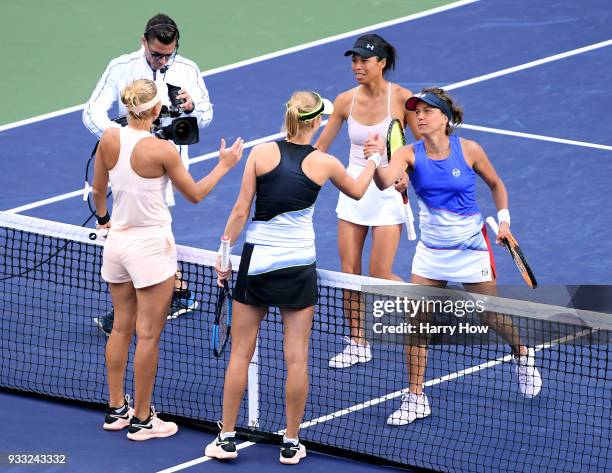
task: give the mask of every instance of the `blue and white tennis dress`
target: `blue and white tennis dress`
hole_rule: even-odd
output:
[[[414,143],[415,164],[410,179],[418,198],[419,214],[420,240],[417,245],[412,267],[412,273],[429,279],[468,283],[490,281],[495,275],[495,267],[492,253],[481,213],[475,199],[476,185],[476,174],[466,161],[463,154],[459,137],[450,135],[450,155],[441,161],[428,158],[423,140]]]
[[[235,300],[246,304],[260,306],[276,306],[296,309],[312,306],[317,302],[315,236],[312,220],[315,202],[321,187],[306,176],[302,170],[302,161],[315,150],[312,146],[295,144],[279,139],[280,162],[273,170],[257,177],[255,214],[248,228],[234,293]]]

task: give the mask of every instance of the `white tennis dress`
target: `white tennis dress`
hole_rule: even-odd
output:
[[[361,200],[355,200],[340,192],[336,211],[338,218],[353,223],[366,226],[378,226],[400,224],[404,224],[403,203],[401,194],[392,187],[380,191],[373,180]],[[373,125],[363,125],[352,117],[352,111],[359,88],[355,90],[347,120],[349,137],[351,141],[349,160],[347,171],[353,178],[357,178],[368,162],[363,153],[363,146],[369,134],[378,134],[386,140],[387,129],[392,119],[391,114],[391,83],[389,83],[388,96],[388,109],[386,118],[380,123]]]

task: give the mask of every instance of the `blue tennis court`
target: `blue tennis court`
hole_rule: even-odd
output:
[[[607,117],[612,100],[607,71],[612,60],[612,9],[606,0],[587,0],[580,2],[483,0],[440,13],[375,30],[399,50],[399,64],[389,79],[415,92],[430,85],[445,86],[464,108],[466,125],[457,133],[482,144],[509,190],[513,228],[542,285],[612,285],[609,261],[612,246],[606,234],[611,220],[612,145]],[[312,388],[306,420],[317,419],[377,399],[383,400],[312,425],[317,435],[342,436],[342,431],[370,433],[376,438],[354,436],[348,443],[363,452],[380,451],[391,437],[397,451],[387,452],[389,458],[450,471],[512,471],[518,455],[536,456],[541,462],[534,471],[556,471],[565,456],[580,457],[583,471],[603,472],[612,470],[610,418],[612,373],[607,356],[610,347],[576,344],[554,352],[551,363],[569,363],[578,375],[595,375],[608,389],[597,394],[597,405],[564,406],[562,380],[549,377],[543,394],[526,405],[513,391],[508,365],[502,362],[446,381],[445,376],[483,363],[459,354],[455,361],[431,359],[428,376],[433,399],[451,399],[443,408],[449,412],[397,432],[383,423],[394,400],[381,398],[405,388],[407,380],[400,377],[383,382],[357,366],[352,372],[331,373],[325,362],[342,332],[335,332],[313,339],[313,379],[319,379]],[[0,452],[31,451],[68,453],[69,465],[36,469],[40,471],[161,471],[180,464],[173,471],[230,471],[277,468],[276,449],[266,444],[244,449],[236,466],[208,461],[191,465],[181,465],[201,456],[212,435],[185,428],[169,440],[128,446],[124,437],[100,430],[101,411],[4,392],[0,394],[4,422],[0,430]],[[331,98],[354,84],[348,60],[341,55],[354,42],[354,36],[204,77],[216,110],[214,120],[190,151],[192,175],[199,178],[212,168],[219,138],[243,137],[248,143],[278,134],[281,126],[284,103],[294,90],[314,89]],[[82,192],[87,158],[95,141],[82,125],[80,111],[0,131],[0,187],[0,210],[79,226],[90,216]],[[85,311],[81,319],[62,320],[60,303],[41,323],[61,337],[48,353],[29,353],[27,362],[46,359],[58,374],[89,382],[94,391],[86,397],[75,391],[74,397],[103,401],[103,371],[88,371],[87,365],[102,362],[105,341],[91,324],[92,313]],[[214,250],[239,189],[245,158],[201,204],[193,206],[180,196],[172,214],[177,244]],[[195,314],[170,323],[163,342],[177,348],[176,355],[160,363],[160,371],[175,385],[206,393],[195,384],[222,380],[222,369],[212,374],[200,359],[209,355],[209,346],[192,347],[186,338],[207,339],[208,325],[199,325]],[[315,219],[319,268],[338,271],[336,202],[338,191],[327,185],[318,201]],[[315,454],[300,466],[304,471],[353,470],[365,472],[383,468]],[[400,347],[378,346],[373,369],[403,373],[403,355]],[[520,437],[486,442],[501,411],[507,420],[523,426]],[[495,248],[500,284],[521,285],[520,275],[502,249]],[[408,279],[415,244],[403,237],[394,268],[398,275]],[[11,358],[10,336],[1,338],[2,379],[20,370],[23,359]],[[25,333],[28,338],[46,337],[35,324],[22,328],[23,318],[8,317],[2,328],[7,334]],[[44,306],[50,291],[35,287],[6,304]],[[345,126],[329,152],[345,162],[349,144]],[[563,432],[563,409],[586,421],[577,432]],[[488,189],[481,181],[478,191],[483,216],[495,213]],[[259,400],[282,409],[279,386],[269,386]],[[472,453],[480,449],[500,459],[496,465],[472,464]],[[432,459],[447,451],[453,451],[462,468]],[[197,400],[202,411],[220,410],[219,399]],[[445,430],[462,443],[444,442],[430,432]],[[280,360],[268,360],[260,375],[282,369]],[[187,404],[170,406],[183,416],[195,415]],[[84,305],[102,310],[110,305],[107,298]],[[411,451],[413,438],[430,445],[427,450]],[[561,451],[557,443],[568,441],[577,446],[574,452]],[[53,387],[53,376],[28,381]],[[272,321],[265,336],[274,339],[279,328]],[[490,417],[492,425],[472,423],[475,416]],[[590,391],[590,386],[571,387],[577,397]],[[281,418],[262,419],[274,431]],[[475,384],[483,396],[468,398]],[[30,471],[29,467],[10,467],[7,472]],[[544,424],[541,412],[555,412]],[[356,379],[361,379],[358,393],[353,389]],[[69,330],[76,338],[61,338]],[[88,287],[82,297],[92,298]],[[583,365],[588,356],[595,364]],[[506,395],[496,396],[500,386]]]

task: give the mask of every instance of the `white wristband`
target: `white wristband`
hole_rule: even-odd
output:
[[[229,255],[231,255],[233,250],[234,246],[230,246],[229,249]],[[218,255],[221,255],[221,244],[218,250]]]
[[[368,161],[370,161],[374,162],[376,169],[380,165],[382,158],[382,156],[378,152],[368,157]]]
[[[510,226],[510,214],[508,209],[502,209],[498,211],[497,215],[498,223],[502,224],[501,223],[502,221],[506,221]]]

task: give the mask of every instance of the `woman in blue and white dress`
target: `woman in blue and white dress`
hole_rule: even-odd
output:
[[[463,111],[443,89],[428,88],[406,101],[406,109],[415,111],[418,130],[423,139],[397,150],[387,168],[380,168],[375,177],[376,184],[383,189],[393,185],[398,176],[408,169],[411,181],[418,199],[420,236],[412,266],[411,283],[444,288],[449,281],[459,283],[469,292],[492,295],[496,293],[495,266],[489,240],[480,210],[475,199],[477,174],[489,187],[498,210],[499,232],[496,242],[500,245],[502,236],[511,236],[507,190],[479,143],[452,135],[453,127],[462,123]],[[423,390],[428,347],[424,344],[406,346],[409,381],[409,393],[405,394],[400,408],[389,416],[387,423],[391,425],[404,425],[429,415],[431,411],[428,400]],[[542,381],[534,361],[535,352],[521,343],[519,335],[509,319],[496,314],[485,313],[483,319],[509,343],[513,352],[520,392],[526,397],[534,397],[540,392]],[[364,149],[366,155],[384,150],[381,139],[367,142]]]
[[[222,459],[236,458],[235,425],[240,404],[245,392],[249,363],[254,353],[259,326],[270,305],[280,307],[284,328],[284,354],[287,367],[286,391],[286,410],[287,426],[280,456],[281,463],[296,464],[307,454],[298,439],[299,426],[303,417],[308,389],[308,346],[315,305],[317,301],[315,235],[312,220],[316,199],[323,184],[328,180],[354,200],[363,196],[381,159],[379,155],[371,158],[355,178],[349,175],[339,160],[314,148],[310,144],[322,121],[322,114],[332,113],[332,103],[313,92],[295,92],[288,103],[285,118],[286,139],[254,146],[246,164],[240,193],[223,233],[232,242],[236,241],[248,218],[255,197],[255,215],[248,228],[234,291],[231,355],[225,378],[221,434],[204,450],[207,456]],[[219,281],[228,279],[230,272],[221,269],[217,263]]]

